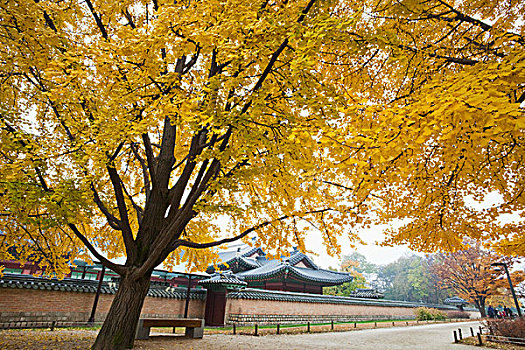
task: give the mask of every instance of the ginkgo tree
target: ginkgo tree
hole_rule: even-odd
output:
[[[137,322],[153,269],[162,263],[176,263],[182,259],[200,268],[209,264],[212,253],[203,249],[239,239],[257,230],[260,242],[279,253],[293,242],[304,250],[304,235],[310,226],[322,231],[331,254],[340,251],[335,235],[350,218],[352,210],[341,204],[343,191],[326,187],[312,175],[323,169],[330,170],[331,156],[320,141],[324,130],[339,117],[340,97],[334,87],[327,85],[316,65],[322,37],[332,28],[347,26],[351,19],[331,17],[335,4],[316,4],[315,0],[286,2],[179,2],[151,1],[106,2],[89,0],[76,2],[26,1],[2,3],[1,14],[1,156],[2,258],[15,251],[18,258],[38,260],[48,273],[63,274],[74,257],[91,255],[121,276],[118,290],[93,349],[131,348]],[[215,219],[229,217],[229,228],[218,228]],[[127,258],[122,265],[111,259],[120,256]]]
[[[198,269],[214,259],[209,248],[257,233],[260,243],[279,255],[292,244],[304,249],[304,235],[312,229],[322,233],[329,253],[339,253],[338,236],[345,231],[353,243],[359,239],[351,227],[400,218],[408,223],[392,234],[388,243],[409,242],[414,248],[430,250],[459,248],[463,235],[503,240],[508,251],[523,254],[523,236],[512,227],[502,228],[492,223],[502,213],[523,210],[523,110],[525,73],[523,25],[524,4],[508,2],[380,1],[137,1],[46,1],[24,0],[2,3],[0,19],[0,215],[1,235],[0,257],[38,260],[49,273],[64,274],[72,258],[92,256],[121,276],[117,293],[93,348],[102,350],[132,347],[134,332],[153,268],[186,260]],[[500,192],[503,204],[478,212],[468,205],[468,195],[479,201],[489,192]],[[125,256],[125,263],[116,263],[114,258]]]

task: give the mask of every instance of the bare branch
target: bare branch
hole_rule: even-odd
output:
[[[295,217],[300,215],[285,215],[276,219],[267,221],[252,227],[233,237],[222,239],[217,241],[204,243],[200,243],[192,242],[187,240],[181,239],[176,240],[172,249],[173,251],[179,247],[185,247],[197,249],[203,249],[212,247],[227,243],[233,242],[238,240],[253,232],[265,227],[276,222],[279,222],[289,218]],[[328,212],[334,210],[330,208],[325,208],[327,209],[322,209],[304,213],[303,215]]]

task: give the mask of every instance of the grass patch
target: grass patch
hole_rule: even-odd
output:
[[[361,324],[381,323],[402,322],[413,322],[416,320],[396,319],[394,320],[376,320],[356,321],[334,322],[334,326],[338,325]],[[216,331],[232,331],[234,326],[227,326],[225,327],[205,327],[205,330]],[[280,325],[280,329],[287,328],[307,327],[308,323],[294,324],[290,324],[284,323]],[[257,327],[260,329],[276,329],[278,325],[274,324],[270,325],[265,325],[261,324]],[[237,326],[235,330],[250,330],[254,328],[252,324],[251,326]],[[311,326],[326,326],[331,325],[331,322],[325,322],[321,323],[310,323]]]

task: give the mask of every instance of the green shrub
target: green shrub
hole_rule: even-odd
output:
[[[416,319],[421,321],[428,320],[445,320],[448,316],[443,312],[439,310],[434,308],[418,307],[414,312],[416,316]]]

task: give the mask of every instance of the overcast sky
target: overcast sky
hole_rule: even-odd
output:
[[[388,226],[377,226],[370,229],[362,230],[359,233],[360,238],[368,244],[366,245],[358,245],[356,249],[350,249],[347,237],[341,237],[340,241],[341,245],[342,257],[356,251],[366,256],[367,260],[372,263],[382,265],[387,264],[396,260],[400,257],[407,254],[415,253],[405,246],[387,247],[381,247],[375,243],[384,240],[384,235],[383,230]],[[306,237],[305,243],[307,248],[317,254],[317,256],[312,256],[314,262],[322,268],[335,267],[339,267],[341,259],[336,257],[330,257],[327,253],[320,233],[312,233]]]
[[[360,231],[358,236],[368,245],[358,245],[356,250],[349,248],[348,240],[343,237],[340,240],[342,248],[341,258],[345,255],[348,255],[355,251],[359,252],[365,256],[369,262],[380,265],[384,265],[390,263],[407,254],[423,254],[410,250],[407,246],[381,247],[375,243],[380,242],[385,238],[383,231],[390,226],[384,225]],[[322,240],[321,233],[317,234],[312,233],[306,238],[307,249],[314,251],[318,255],[312,257],[315,263],[324,268],[330,267],[339,267],[341,259],[334,257],[328,256]],[[476,202],[470,198],[466,198],[467,205],[469,205],[476,209],[482,209],[497,205],[502,203],[502,196],[494,192],[489,194],[485,197],[483,202]],[[519,221],[523,220],[523,213],[503,214],[499,219],[500,223],[506,223]],[[516,265],[525,268],[525,264],[522,258],[521,264]]]

